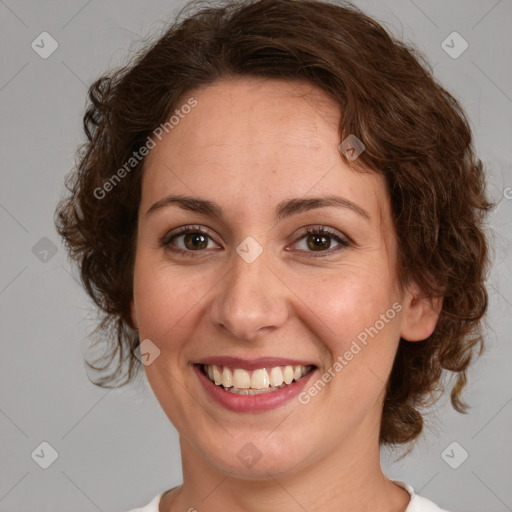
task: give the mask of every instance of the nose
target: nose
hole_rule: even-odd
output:
[[[286,297],[289,291],[270,266],[264,251],[256,260],[249,263],[236,253],[231,258],[229,270],[216,287],[217,294],[211,302],[210,311],[210,319],[216,329],[227,330],[237,340],[251,341],[280,328],[286,323],[289,313],[289,302]]]

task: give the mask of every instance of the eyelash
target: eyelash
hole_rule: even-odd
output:
[[[351,239],[340,237],[336,232],[325,226],[316,226],[314,227],[308,227],[304,233],[300,237],[295,240],[294,244],[308,236],[327,236],[333,239],[340,244],[338,247],[317,253],[313,251],[304,251],[300,250],[299,252],[310,252],[312,257],[324,257],[332,255],[335,252],[352,245]],[[177,238],[190,233],[202,235],[211,239],[209,234],[198,226],[183,226],[176,232],[171,235],[167,234],[160,239],[159,245],[175,253],[193,257],[200,257],[205,250],[186,250],[172,247],[171,243]]]

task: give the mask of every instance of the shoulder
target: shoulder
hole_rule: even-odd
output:
[[[159,512],[159,504],[161,500],[161,498],[166,491],[164,491],[156,496],[146,505],[139,508],[131,509],[125,512]]]
[[[410,485],[400,481],[394,481],[394,483],[405,489],[411,496],[411,500],[407,508],[404,512],[449,512],[448,510],[442,509],[428,499],[416,494],[414,490]]]
[[[162,499],[163,495],[175,490],[181,486],[176,486],[164,491],[159,494],[152,499],[147,505],[137,508],[131,509],[125,512],[159,512],[159,506]]]
[[[410,485],[400,481],[395,481],[393,482],[407,490],[411,496],[411,500],[407,508],[404,512],[450,512],[440,508],[436,504],[424,497],[417,495],[414,490]],[[159,512],[159,504],[163,495],[166,491],[164,491],[156,496],[146,505],[142,507],[129,510],[125,512]]]

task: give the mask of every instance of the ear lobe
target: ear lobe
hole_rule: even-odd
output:
[[[134,301],[133,298],[130,302],[130,317],[129,321],[130,325],[134,330],[138,330],[138,322]]]
[[[412,342],[425,340],[434,332],[443,304],[443,297],[428,298],[421,296],[419,291],[415,285],[413,289],[406,293],[403,305],[402,323],[401,330],[401,337],[406,340]]]

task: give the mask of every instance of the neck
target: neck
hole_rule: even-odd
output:
[[[295,512],[300,509],[307,510],[336,510],[340,512],[368,512],[376,510],[383,512],[404,512],[411,498],[408,493],[385,477],[380,466],[378,431],[363,439],[347,441],[337,450],[294,471],[279,475],[273,475],[267,472],[267,476],[252,480],[238,477],[235,473],[221,472],[210,464],[184,439],[180,439],[183,464],[183,487],[162,497],[160,512],[173,512],[177,510],[199,510],[207,512],[223,512],[227,510],[243,510],[247,512],[260,512],[262,508],[284,512]]]

